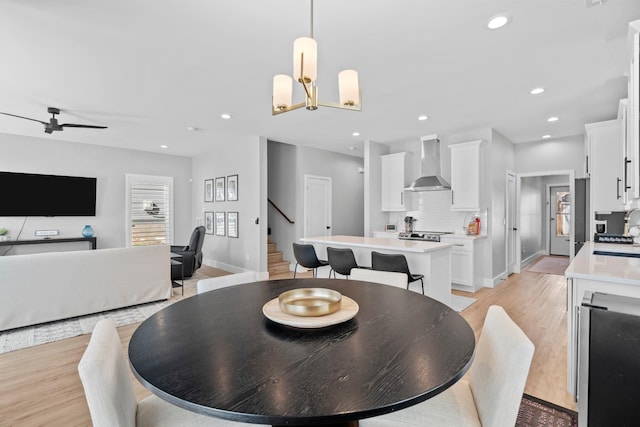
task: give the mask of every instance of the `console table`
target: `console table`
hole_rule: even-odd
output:
[[[76,238],[44,238],[40,239],[20,240],[10,240],[0,241],[0,246],[13,246],[20,245],[43,244],[57,243],[78,242],[89,242],[92,250],[95,250],[97,246],[97,237],[78,237]]]

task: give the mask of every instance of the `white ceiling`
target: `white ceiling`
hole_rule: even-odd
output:
[[[271,116],[272,77],[277,73],[291,74],[293,39],[310,34],[309,0],[0,0],[0,111],[48,121],[47,106],[61,108],[60,122],[109,126],[104,130],[72,129],[45,135],[42,124],[0,115],[0,132],[190,156],[213,150],[236,135],[261,135],[277,141],[308,145],[358,155],[365,139],[390,144],[418,139],[420,135],[438,134],[440,138],[471,129],[492,127],[515,143],[538,141],[544,133],[557,138],[583,133],[583,124],[615,118],[619,99],[626,97],[627,55],[627,23],[640,18],[640,0],[613,0],[588,8],[586,0],[315,0],[314,34],[319,50],[318,86],[320,101],[337,101],[337,73],[346,67],[358,70],[363,97],[363,112],[321,108],[313,112],[302,109],[277,116]],[[488,30],[485,25],[490,16],[508,12],[514,20],[501,30]],[[541,85],[547,92],[533,97],[528,91]],[[293,102],[302,102],[302,91],[296,88]],[[232,120],[219,119],[223,112],[232,114]],[[548,116],[559,116],[559,122],[547,123]],[[426,122],[416,120],[421,113],[430,116]]]

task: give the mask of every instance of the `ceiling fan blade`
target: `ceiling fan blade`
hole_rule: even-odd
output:
[[[87,128],[104,129],[108,127],[104,126],[86,125],[80,124],[76,124],[68,123],[66,124],[62,124],[59,126],[64,127],[68,127],[83,128]]]
[[[8,113],[0,112],[0,114],[1,114],[14,117],[25,119],[41,123],[45,125],[49,124],[48,123],[43,121],[27,117],[17,115]]]

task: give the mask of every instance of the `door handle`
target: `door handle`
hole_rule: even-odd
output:
[[[328,231],[331,227],[330,226],[326,226],[326,228]]]
[[[620,178],[616,178],[616,198],[619,199],[621,198],[620,191],[620,184],[622,180]]]
[[[519,230],[515,227],[511,229],[514,231],[515,231]]]

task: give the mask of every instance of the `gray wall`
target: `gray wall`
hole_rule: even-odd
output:
[[[364,232],[364,174],[358,171],[365,166],[363,158],[307,147],[297,146],[268,141],[268,175],[270,181],[268,187],[268,197],[295,222],[294,226],[284,222],[279,214],[275,213],[273,208],[269,206],[269,225],[272,231],[271,239],[284,254],[284,259],[292,262],[292,269],[295,264],[291,243],[299,241],[304,232],[304,175],[314,175],[332,178],[332,235],[351,235],[362,236]]]
[[[544,221],[543,215],[545,206],[543,192],[542,177],[521,177],[520,196],[519,223],[518,228],[520,235],[521,242],[522,260],[526,261],[535,254],[544,249],[543,244],[543,232],[542,225]]]
[[[584,177],[584,163],[585,159],[584,140],[584,135],[578,135],[569,137],[522,144],[515,144],[515,152],[516,172],[520,174],[547,171],[569,170],[574,169],[576,178]]]
[[[261,251],[266,251],[266,229],[265,218],[261,218],[261,205],[263,197],[261,187],[263,179],[261,174],[267,164],[262,165],[261,144],[266,144],[258,136],[241,135],[212,141],[212,151],[193,158],[193,190],[195,221],[201,223],[205,212],[238,212],[239,222],[239,238],[206,234],[203,249],[203,256],[206,264],[234,272],[249,270],[266,273],[266,264],[261,256]],[[204,202],[204,180],[238,174],[238,201]],[[256,218],[260,218],[259,223],[255,223]]]
[[[58,229],[61,237],[79,237],[85,224],[91,225],[98,240],[98,248],[125,247],[125,174],[135,174],[169,176],[174,178],[174,241],[179,244],[186,244],[194,224],[191,219],[191,158],[55,140],[51,139],[0,134],[0,170],[5,171],[97,177],[97,211],[95,217],[27,217],[0,217],[0,226],[9,229],[10,235],[15,239],[24,221],[20,239],[34,238],[35,229]],[[57,245],[17,247],[8,254],[45,251],[49,252],[67,249],[64,244]],[[83,243],[66,245],[80,248],[85,249],[87,245]]]

